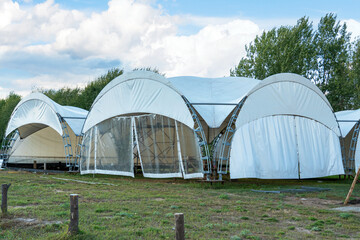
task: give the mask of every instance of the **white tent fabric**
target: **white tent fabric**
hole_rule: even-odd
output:
[[[340,111],[335,113],[338,121],[339,121],[339,124],[341,131],[343,137],[346,137],[354,126],[355,126],[356,122],[360,120],[360,109],[356,109],[358,110],[350,110]],[[349,121],[347,122],[342,122],[342,120]]]
[[[98,173],[134,176],[133,170],[134,162],[134,151],[137,151],[144,177],[164,178],[173,177],[195,178],[203,177],[203,168],[201,155],[196,136],[193,129],[194,123],[192,116],[180,92],[167,80],[161,75],[146,71],[135,71],[121,75],[109,83],[99,94],[93,104],[83,127],[84,137],[83,145],[84,145],[80,168],[81,174]],[[133,147],[135,141],[137,149],[126,150],[123,154],[120,150],[119,142],[123,142],[127,146]],[[99,166],[99,160],[106,164]],[[132,124],[124,124],[131,120]],[[111,150],[107,149],[106,145],[110,146]],[[115,137],[118,132],[119,137]]]
[[[237,129],[233,138],[230,160],[230,178],[306,178],[319,177],[340,174],[344,174],[339,137],[341,134],[335,116],[329,103],[317,87],[307,79],[295,74],[276,74],[264,80],[248,93],[247,98],[239,114],[235,125]]]
[[[327,99],[316,86],[307,79],[296,74],[285,73],[281,74],[276,74],[265,79],[252,90],[249,93],[246,102],[240,111],[236,126],[239,127],[246,123],[250,122],[263,117],[275,115],[297,115],[309,118],[317,121],[323,124],[332,130],[339,136],[341,136],[339,128],[335,116]]]
[[[64,146],[63,140],[61,135],[56,131],[50,127],[46,127],[22,139],[18,138],[13,147],[8,161],[10,163],[25,163],[29,164],[35,161],[38,163],[54,163],[63,162],[65,157]],[[71,143],[76,143],[76,135],[69,131],[69,136],[71,140]]]
[[[348,159],[350,157],[349,153],[352,135],[353,131],[352,130],[356,124],[360,119],[360,109],[356,109],[358,110],[350,110],[340,111],[335,113],[338,121],[339,121],[339,124],[343,138],[345,138],[345,148]],[[353,166],[347,166],[353,168],[354,167],[355,172],[360,166],[360,146],[359,142],[356,143],[355,152],[355,165]]]
[[[205,121],[210,128],[219,128],[225,119],[235,107],[235,105],[225,105],[228,104],[238,104],[251,89],[261,82],[261,81],[254,79],[242,77],[205,78],[186,76],[180,77],[167,78],[171,83],[175,87],[192,103],[197,103],[208,104],[210,105],[193,105],[193,106]],[[218,104],[216,106],[212,103]]]
[[[95,100],[92,106],[84,125],[83,132],[87,132],[92,127],[101,122],[114,116],[138,113],[153,113],[169,117],[183,123],[193,129],[194,123],[191,114],[179,92],[162,76],[153,72],[143,71],[132,71],[134,72],[125,73],[115,79],[106,85]]]
[[[10,118],[6,131],[6,137],[17,128],[20,136],[17,140],[11,150],[8,163],[31,163],[35,160],[39,163],[45,162],[50,163],[62,161],[65,157],[65,152],[63,138],[63,131],[60,118],[65,119],[65,125],[68,130],[70,140],[72,145],[76,144],[76,136],[80,135],[83,124],[87,115],[87,111],[79,108],[68,106],[62,106],[56,103],[42,93],[32,93],[21,100],[15,108]]]
[[[20,128],[20,136],[23,138],[47,126],[52,128],[61,135],[63,134],[58,115],[64,118],[70,127],[76,135],[80,135],[83,124],[87,115],[88,111],[79,108],[68,106],[62,106],[56,103],[42,93],[32,93],[21,100],[15,108],[10,118],[5,134],[8,135],[16,129],[27,126],[23,134]]]

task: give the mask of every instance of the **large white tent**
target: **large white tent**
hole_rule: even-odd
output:
[[[10,140],[15,142],[11,145],[11,149],[7,148],[7,162],[11,164],[26,164],[35,162],[40,163],[66,163],[66,161],[71,161],[74,156],[77,143],[77,136],[81,136],[81,130],[88,112],[80,108],[69,106],[62,106],[56,103],[42,93],[32,93],[19,102],[13,111],[6,129],[5,137],[16,136],[15,132],[19,137]]]
[[[359,168],[360,164],[360,144],[357,144],[358,140],[359,127],[360,115],[360,109],[356,110],[350,110],[340,111],[335,113],[340,127],[343,139],[344,151],[346,158],[345,169],[347,173],[351,174]]]
[[[224,175],[229,170],[231,178],[310,178],[344,174],[339,136],[341,136],[339,127],[329,102],[319,89],[309,80],[295,74],[278,74],[261,81],[255,79],[234,77],[214,78],[182,77],[166,78],[155,73],[143,71],[135,71],[118,77],[107,85],[95,100],[84,126],[84,145],[81,168],[82,173],[101,173],[134,176],[134,155],[138,156],[145,177],[201,177],[202,153],[197,146],[196,136],[193,132],[196,118],[200,118],[208,143],[213,141],[213,159],[218,162],[217,172]],[[188,159],[192,159],[192,164],[187,164]],[[189,172],[188,166],[193,166]],[[192,149],[190,154],[187,149]]]
[[[194,119],[181,94],[166,78],[156,73],[145,71],[135,71],[121,75],[109,83],[98,95],[91,108],[83,128],[84,136],[80,170],[82,174],[93,173],[122,175],[134,177],[134,161],[139,160],[144,177],[163,178],[173,177],[196,178],[203,177],[203,163],[197,138],[194,129]]]

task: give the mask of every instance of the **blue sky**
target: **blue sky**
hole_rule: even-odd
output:
[[[113,0],[107,1],[85,0],[1,0],[0,5],[0,97],[5,97],[12,91],[24,95],[38,88],[81,87],[114,66],[130,70],[137,67],[155,67],[168,76],[191,75],[213,77],[226,76],[245,54],[244,47],[252,41],[256,35],[266,30],[283,25],[293,25],[301,16],[308,16],[315,26],[321,17],[330,12],[336,13],[339,20],[347,23],[354,36],[360,36],[360,1],[356,0],[331,1],[317,0],[288,1],[282,0],[267,1],[213,0]]]

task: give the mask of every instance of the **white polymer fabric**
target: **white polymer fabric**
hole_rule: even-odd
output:
[[[339,121],[339,124],[343,138],[345,138],[345,143],[346,143],[350,144],[347,146],[345,146],[348,151],[351,143],[352,133],[351,129],[352,130],[356,124],[360,119],[360,109],[356,109],[358,110],[348,110],[337,112],[335,113],[338,121]],[[355,151],[355,157],[354,155],[355,161],[355,166],[353,166],[355,171],[355,173],[360,166],[360,147],[359,140],[357,140]],[[348,122],[342,122],[341,120],[350,121]]]
[[[56,131],[50,127],[46,127],[22,139],[18,137],[11,150],[9,159],[7,163],[32,163],[35,161],[38,163],[56,163],[65,161],[64,146],[63,140],[61,135]],[[76,138],[75,134],[69,131],[69,136],[72,143],[76,143]]]
[[[340,139],[341,133],[334,114],[330,105],[326,98],[316,86],[307,79],[295,74],[277,74],[265,79],[249,92],[236,121],[236,131],[233,139],[230,160],[230,178],[237,178],[309,178],[327,176],[339,174],[345,174],[341,154]]]
[[[194,131],[186,125],[175,120],[164,116],[153,114],[146,114],[137,116],[121,116],[108,119],[94,126],[85,133],[83,144],[83,148],[80,165],[80,170],[81,174],[95,173],[121,175],[134,177],[134,152],[137,151],[140,161],[144,177],[157,178],[183,177],[186,178],[203,178],[202,170],[203,166],[199,148]],[[136,143],[136,149],[133,148],[134,144],[134,138]]]
[[[32,93],[21,100],[15,108],[10,118],[6,131],[6,136],[16,129],[19,129],[20,135],[23,138],[38,130],[47,126],[52,128],[61,135],[63,134],[60,121],[59,120],[58,114],[65,119],[70,127],[76,135],[80,135],[83,124],[87,115],[87,111],[79,108],[67,106],[62,106],[56,103],[42,93]],[[28,126],[22,130],[24,130],[24,134],[22,134],[21,127]]]
[[[167,78],[172,84],[177,89],[192,103],[206,103],[225,104],[223,105],[193,105],[193,106],[205,121],[210,128],[218,128],[235,107],[235,105],[224,105],[227,104],[238,104],[250,90],[261,82],[261,81],[254,79],[242,77],[205,78],[185,76],[183,77],[179,77]]]
[[[231,179],[240,178],[286,179],[310,178],[327,176],[340,174],[344,174],[341,158],[341,151],[338,137],[335,133],[319,122],[306,118],[295,116],[270,116],[261,118],[241,126],[236,132],[233,140],[230,161],[230,175]]]
[[[360,119],[360,109],[356,110],[350,110],[340,111],[335,113],[336,117],[339,122],[339,124],[341,131],[343,137],[345,138],[355,125]],[[342,120],[349,121],[347,122],[342,122]]]
[[[145,71],[132,71],[134,72],[125,73],[115,79],[105,86],[103,90],[98,95],[93,104],[83,127],[83,132],[87,132],[91,128],[97,124],[105,120],[116,116],[129,114],[133,115],[137,113],[152,113],[162,115],[176,120],[192,128],[193,128],[194,124],[191,114],[182,97],[180,92],[171,86],[171,83],[162,76],[153,72]]]
[[[284,73],[274,75],[265,79],[250,92],[239,114],[236,126],[238,128],[247,123],[263,117],[275,115],[294,115],[303,116],[317,121],[323,124],[333,131],[339,136],[341,135],[335,116],[329,103],[319,89],[307,79],[296,74]]]

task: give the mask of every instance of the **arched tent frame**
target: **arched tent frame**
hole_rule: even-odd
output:
[[[178,131],[178,123],[183,124],[192,130],[196,135],[198,140],[198,144],[205,169],[203,167],[201,175],[197,174],[194,175],[188,174],[184,177],[202,177],[203,172],[208,175],[211,173],[211,166],[209,163],[209,152],[204,132],[198,118],[196,113],[183,94],[161,75],[152,72],[144,71],[133,71],[122,75],[110,82],[99,94],[92,105],[82,131],[85,134],[90,134],[91,129],[96,129],[98,124],[105,124],[105,121],[109,121],[114,118],[130,118],[132,129],[131,134],[133,134],[132,141],[133,148],[137,148],[138,154],[140,151],[138,147],[140,142],[138,138],[137,127],[137,122],[140,116],[144,117],[148,114],[161,117],[165,117],[167,121],[174,121],[176,131]],[[117,174],[129,176],[135,176],[131,171],[131,166],[127,166],[125,172],[120,170],[114,171],[96,169],[97,163],[96,157],[98,153],[84,152],[84,157],[94,158],[93,170],[90,170],[90,164],[86,169],[82,169],[80,173],[94,173]],[[159,175],[143,174],[147,177],[181,177],[177,175],[157,174]],[[87,146],[88,150],[93,146],[97,146],[98,142]],[[143,166],[143,162],[140,155],[141,166]],[[182,159],[179,157],[181,165]],[[179,136],[176,140],[179,141]]]
[[[32,93],[20,101],[12,112],[9,122],[7,126],[2,146],[3,153],[1,157],[5,166],[8,161],[10,156],[10,152],[17,140],[26,139],[30,136],[46,129],[50,129],[61,136],[64,150],[64,156],[66,165],[71,170],[77,167],[76,158],[74,158],[73,145],[71,141],[70,132],[75,135],[76,139],[81,137],[81,130],[88,111],[79,108],[68,106],[62,106],[56,103],[42,93]],[[74,146],[76,151],[78,146]]]
[[[360,165],[360,144],[359,146],[358,141],[360,126],[360,109],[356,110],[350,110],[340,111],[335,113],[341,130],[342,136],[342,148],[344,155],[344,167],[346,175],[351,175],[355,174],[357,169]]]
[[[231,154],[233,150],[232,146],[234,137],[242,126],[263,118],[267,118],[273,116],[282,116],[286,117],[294,116],[294,121],[308,121],[306,119],[316,122],[332,132],[340,139],[341,133],[331,106],[327,99],[317,87],[307,79],[295,74],[284,73],[271,76],[262,81],[251,90],[239,103],[237,107],[238,112],[234,111],[235,115],[230,121],[226,130],[219,142],[218,153],[218,172],[220,180],[222,175],[227,173]],[[307,112],[306,108],[309,104],[306,99],[299,96],[309,90],[314,94],[309,95],[313,101],[317,99],[320,107],[311,112]],[[279,88],[287,88],[291,94],[298,94],[295,98],[290,95],[281,96],[277,94]],[[276,100],[281,102],[277,106],[272,106],[273,101],[268,101],[267,98]],[[272,88],[267,94],[261,93],[261,89]],[[298,159],[298,166],[293,166],[299,169],[299,173],[298,177],[301,178],[300,174],[300,164]],[[244,174],[248,177],[256,177],[256,174]],[[290,101],[288,104],[286,100],[281,103],[282,98]],[[297,178],[289,175],[284,178]],[[255,103],[259,103],[258,108],[255,108]],[[235,119],[236,130],[233,128]],[[296,101],[301,98],[304,102]],[[292,89],[291,84],[297,87]],[[273,176],[268,178],[277,178],[277,176]],[[298,148],[298,142],[294,142]],[[272,96],[265,96],[270,93]]]

